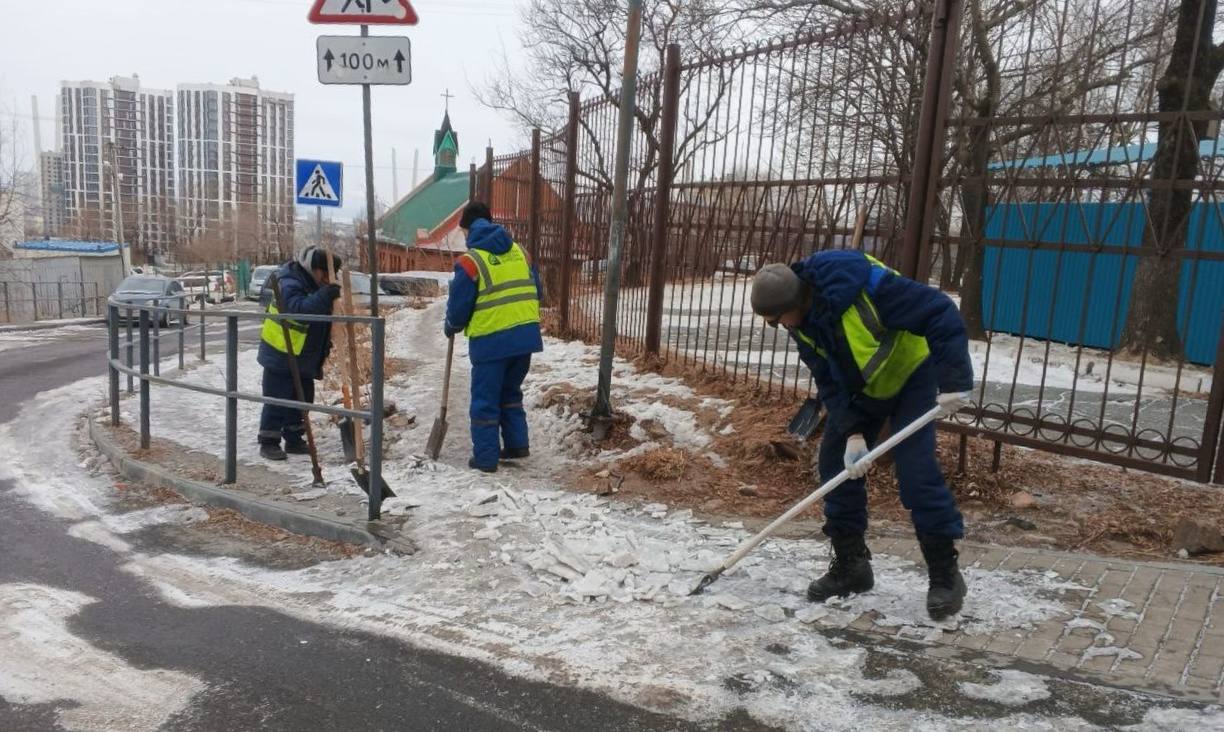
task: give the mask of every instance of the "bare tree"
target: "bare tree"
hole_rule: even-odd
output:
[[[527,133],[533,126],[548,130],[562,128],[567,116],[566,93],[579,92],[587,105],[606,104],[614,108],[618,105],[627,18],[625,5],[604,0],[531,0],[522,12],[520,37],[526,52],[522,68],[504,57],[500,68],[476,93],[482,104],[507,114]],[[661,76],[667,45],[677,43],[685,61],[695,61],[742,38],[735,10],[715,0],[645,0],[643,11],[643,27],[635,121],[642,145],[635,153],[636,190],[646,185],[658,163],[658,136],[662,111]],[[610,189],[615,125],[596,125],[586,113],[582,117],[582,145],[592,153],[591,164],[581,166],[579,174],[598,189]],[[714,91],[703,93],[703,108],[687,110],[686,131],[676,142],[676,159],[683,161],[697,144],[717,142],[703,133],[709,117],[717,107],[730,82],[726,67],[715,71],[722,75]],[[685,95],[695,75],[682,75],[681,96]]]
[[[1163,185],[1153,187],[1148,202],[1143,245],[1157,249],[1160,255],[1143,257],[1136,270],[1128,319],[1122,338],[1122,347],[1135,352],[1146,352],[1157,358],[1172,359],[1181,353],[1181,340],[1177,325],[1178,300],[1182,259],[1172,254],[1185,249],[1193,192],[1186,186]],[[1194,112],[1210,109],[1209,98],[1224,67],[1224,44],[1213,43],[1218,0],[1180,0],[1172,45],[1165,70],[1157,85],[1159,113]],[[1199,141],[1206,136],[1208,119],[1180,117],[1162,118],[1158,124],[1156,150],[1152,163],[1152,180],[1171,184],[1196,180],[1200,173]]]
[[[23,208],[20,204],[21,193],[19,183],[21,173],[18,125],[15,119],[8,130],[0,129],[0,232],[16,231],[24,234]]]

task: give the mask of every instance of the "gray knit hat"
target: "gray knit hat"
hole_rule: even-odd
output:
[[[802,306],[802,282],[788,265],[780,263],[772,263],[764,266],[754,276],[751,295],[751,305],[756,314],[766,317],[777,317]]]

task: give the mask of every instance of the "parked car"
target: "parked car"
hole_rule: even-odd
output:
[[[725,260],[719,271],[728,273],[739,274],[754,274],[760,267],[757,256],[753,255],[744,255],[736,259],[731,259]]]
[[[191,299],[179,281],[156,275],[133,275],[126,278],[117,286],[110,299],[116,303],[138,305],[152,305],[177,308],[184,308]],[[166,314],[162,314],[159,319],[160,324],[164,327],[179,323],[181,316]],[[121,309],[119,313],[119,323],[126,322],[127,312]],[[139,319],[139,311],[132,311],[133,320]]]
[[[280,266],[274,265],[263,265],[255,268],[252,273],[246,296],[248,300],[261,300],[262,292],[269,276],[278,270]]]
[[[212,271],[199,271],[187,272],[177,278],[185,291],[192,295],[204,296],[209,303],[218,303],[233,300],[236,294],[236,287],[232,272]]]

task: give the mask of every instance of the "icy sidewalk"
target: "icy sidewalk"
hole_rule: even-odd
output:
[[[924,610],[925,576],[911,540],[874,541],[878,588],[868,595],[820,606],[804,599],[805,584],[823,569],[827,548],[818,540],[770,540],[700,598],[686,594],[700,576],[750,533],[736,524],[714,525],[661,504],[637,506],[560,490],[554,476],[590,459],[577,414],[549,398],[560,390],[593,393],[596,352],[584,345],[549,342],[526,387],[533,436],[533,459],[490,477],[467,471],[466,354],[457,353],[451,427],[440,464],[417,458],[437,407],[444,342],[438,331],[439,308],[398,312],[390,320],[389,354],[411,362],[387,391],[418,422],[389,445],[386,478],[402,496],[387,503],[389,513],[409,516],[405,530],[422,551],[412,560],[375,556],[294,572],[273,572],[232,561],[166,557],[133,559],[133,570],[154,575],[170,599],[187,605],[232,602],[263,604],[316,619],[368,628],[452,653],[476,656],[531,677],[581,683],[634,704],[708,720],[742,706],[760,720],[786,726],[841,727],[850,719],[879,728],[909,728],[914,716],[864,703],[859,697],[921,694],[934,680],[907,669],[882,679],[869,673],[870,647],[844,645],[830,638],[854,632],[885,649],[912,641],[944,657],[984,653],[1003,665],[1017,658],[1090,679],[1193,694],[1200,699],[1219,699],[1221,651],[1219,575],[1182,568],[1169,569],[1045,552],[968,547],[963,558],[971,591],[962,616],[945,624],[930,623]],[[654,419],[674,442],[700,452],[712,436],[675,399],[730,410],[730,403],[702,399],[679,381],[633,371],[629,364],[617,362],[617,405],[644,421]],[[159,391],[153,398],[153,435],[220,453],[221,411]],[[1036,676],[1020,685],[985,675],[955,693],[995,699],[1017,724],[1031,721],[1023,706],[1058,693]],[[321,428],[327,473],[342,476],[338,444]],[[259,387],[253,353],[246,353],[240,371],[244,390]],[[244,404],[239,413],[241,434],[253,436],[259,410]],[[361,498],[341,479],[328,488],[357,507]],[[304,481],[308,466],[297,460],[273,468]],[[220,380],[220,371],[207,366],[188,375],[193,380]],[[256,461],[253,440],[240,444],[240,460]],[[939,719],[937,727],[957,726],[953,719]]]

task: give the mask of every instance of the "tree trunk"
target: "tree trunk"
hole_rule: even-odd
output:
[[[1185,248],[1188,222],[1192,207],[1192,190],[1154,187],[1149,196],[1147,224],[1144,229],[1143,246],[1155,248],[1158,254],[1141,258],[1135,273],[1128,316],[1120,347],[1133,353],[1146,352],[1157,359],[1176,359],[1183,349],[1177,326],[1177,308],[1182,260],[1176,253]],[[1209,110],[1209,95],[1221,70],[1220,52],[1211,41],[1218,0],[1181,0],[1175,39],[1168,65],[1158,85],[1158,112]],[[1152,183],[1194,181],[1199,173],[1198,141],[1205,135],[1207,120],[1160,120],[1151,177]]]
[[[985,255],[984,238],[984,228],[989,197],[986,180],[990,149],[989,130],[988,125],[976,125],[970,130],[965,171],[965,181],[961,189],[962,207],[964,215],[957,260],[963,260],[964,269],[961,284],[961,313],[970,339],[985,339],[984,306],[982,302]]]

